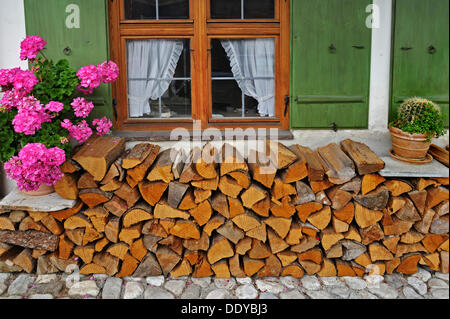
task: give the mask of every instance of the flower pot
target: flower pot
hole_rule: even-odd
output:
[[[49,186],[45,184],[42,184],[37,191],[23,191],[24,194],[31,196],[43,196],[48,195],[54,192],[54,188],[53,186]]]
[[[407,133],[397,128],[390,126],[389,129],[391,134],[393,151],[397,155],[407,159],[422,160],[427,157],[427,153],[431,145],[431,141],[427,141],[429,136],[426,134],[413,134]]]

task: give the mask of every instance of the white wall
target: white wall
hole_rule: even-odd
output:
[[[26,34],[25,29],[24,7],[23,0],[0,0],[0,69],[7,68],[20,67],[25,70],[28,66],[26,61],[21,61],[19,57],[20,53],[20,42],[24,39]],[[0,199],[11,190],[15,186],[15,182],[6,179],[2,167],[0,170]]]

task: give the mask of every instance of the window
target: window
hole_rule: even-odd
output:
[[[213,127],[221,128],[232,127],[269,127],[288,128],[289,123],[284,103],[285,96],[289,95],[289,1],[274,0],[122,0],[109,2],[111,59],[117,61],[121,70],[120,79],[113,84],[113,96],[116,100],[115,128],[119,130],[162,130],[182,126],[190,127],[194,120],[201,120],[202,128]]]

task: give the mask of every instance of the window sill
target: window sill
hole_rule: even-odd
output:
[[[127,142],[141,141],[154,142],[161,142],[174,141],[170,139],[171,131],[119,131],[115,130],[117,131],[113,131],[113,136],[118,137],[125,138]],[[293,140],[294,136],[290,130],[278,130],[278,140]],[[236,140],[243,140],[248,139],[245,134],[245,130],[242,130],[241,134],[236,134],[233,139]],[[210,141],[212,140],[211,136],[204,136],[201,141]],[[225,134],[225,130],[220,130],[222,136],[222,140],[227,140]],[[269,138],[270,131],[268,130],[266,136],[258,136],[259,139]],[[193,132],[189,130],[190,137],[190,141],[194,140]]]

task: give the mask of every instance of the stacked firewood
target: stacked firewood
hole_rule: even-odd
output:
[[[385,164],[366,145],[350,140],[330,144],[315,150],[298,145],[287,147],[278,142],[266,141],[265,151],[250,151],[246,159],[232,146],[226,143],[219,150],[208,143],[202,148],[195,148],[188,152],[172,149],[162,151],[158,145],[142,143],[126,151],[124,139],[97,137],[86,142],[62,167],[65,175],[54,189],[63,198],[79,200],[75,207],[57,212],[0,211],[0,271],[24,271],[42,274],[66,271],[68,266],[76,263],[82,274],[104,273],[117,277],[132,276],[140,277],[157,275],[207,277],[288,276],[301,277],[305,274],[324,276],[362,276],[367,273],[415,273],[419,264],[432,270],[449,273],[449,178],[386,179],[378,174]]]

